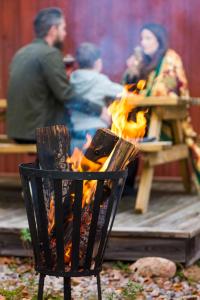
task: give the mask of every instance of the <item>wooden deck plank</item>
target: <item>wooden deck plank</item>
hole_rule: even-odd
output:
[[[157,220],[162,220],[163,217],[168,216],[174,212],[175,212],[186,206],[187,207],[194,203],[196,203],[196,196],[194,199],[190,199],[190,203],[186,202],[184,198],[180,197],[181,198],[174,197],[174,199],[170,197],[170,201],[166,201],[165,197],[162,197],[162,202],[155,203],[157,202],[154,201],[151,205],[149,210],[146,214],[142,215],[133,214],[130,210],[120,213],[120,211],[116,217],[116,219],[115,224],[120,225],[130,223],[129,225],[138,227],[141,226],[147,226],[147,225],[150,221]],[[160,205],[159,209],[156,207]],[[173,202],[173,207],[172,205]]]
[[[25,213],[24,209],[18,208],[14,209],[13,208],[9,209],[4,209],[2,214],[0,216],[0,223],[5,222],[5,223],[10,222],[14,217],[14,219],[18,216],[25,215]]]
[[[0,227],[11,228],[16,228],[20,229],[27,228],[28,226],[27,218],[26,215],[21,215],[15,218],[10,222],[7,222],[3,224],[0,223]]]
[[[188,218],[192,214],[196,214],[197,211],[200,212],[200,203],[199,201],[197,202],[192,204],[188,203],[184,208],[180,207],[174,211],[174,213],[169,214],[165,214],[163,217],[155,221],[155,220],[147,222],[146,223],[145,225],[149,226],[158,227],[176,228]],[[188,230],[190,231],[190,226],[188,226]]]

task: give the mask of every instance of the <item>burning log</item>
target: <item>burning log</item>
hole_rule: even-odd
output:
[[[107,152],[108,157],[102,168],[104,172],[105,171],[111,171],[124,170],[128,163],[133,159],[134,159],[138,151],[138,150],[134,144],[124,139],[120,139],[108,130],[106,132],[107,138],[112,141],[118,141],[114,143],[114,148],[106,148],[110,150]],[[81,228],[82,234],[80,238],[80,247],[82,254],[80,258],[81,266],[84,262],[85,255],[87,251],[87,242],[89,235],[91,220],[88,223],[85,219],[85,214],[92,216],[93,207],[92,204],[96,190],[97,182],[92,180],[90,187],[90,194],[87,199],[84,203],[90,203],[83,208],[84,213],[82,215],[81,224],[82,224]],[[108,198],[110,195],[113,185],[112,181],[105,181],[103,188],[103,193],[101,201],[101,207],[99,213],[96,236],[95,241],[95,249],[93,255],[94,258],[97,254],[97,250],[100,242],[100,234],[105,222],[108,205]],[[94,142],[92,140],[91,144]],[[109,156],[109,151],[111,152]],[[98,160],[100,156],[96,159]],[[98,146],[98,144],[95,145]]]
[[[81,167],[84,171],[88,171],[89,166],[91,169],[92,167],[92,171],[96,171],[100,170],[101,167],[113,150],[115,146],[119,139],[119,137],[111,132],[109,129],[98,129],[92,140],[83,157],[81,161]]]
[[[67,161],[68,154],[70,145],[70,140],[69,133],[66,127],[62,125],[57,125],[48,127],[36,129],[37,150],[37,154],[40,167],[47,170],[57,170],[61,171],[68,170],[69,168]],[[55,207],[53,189],[54,191],[53,183],[50,179],[43,182],[43,190],[46,209],[48,213],[48,230],[49,240],[51,241],[50,245],[54,257],[56,254],[56,246],[54,242],[55,234]],[[69,188],[71,182],[65,180],[62,184],[63,202],[64,202],[68,195]],[[63,220],[67,221],[66,215],[69,215],[71,211],[71,202],[69,197],[67,205],[63,205]]]
[[[106,171],[111,171],[124,170],[130,161],[132,161],[136,156],[138,152],[138,149],[135,144],[121,138],[120,138],[107,161],[107,164]],[[95,243],[96,245],[95,249],[98,249],[99,241],[100,243],[100,238],[99,233],[101,233],[102,229],[103,226],[105,222],[105,218],[107,210],[108,204],[108,199],[112,190],[113,186],[113,182],[111,181],[105,181],[104,184],[104,196],[101,201],[101,206],[98,223],[97,227],[97,231]],[[95,250],[92,257],[96,256]]]
[[[65,126],[61,125],[57,125],[55,126],[45,127],[36,129],[37,150],[38,160],[39,158],[39,163],[42,169],[53,170],[67,170],[67,164],[66,160],[68,155],[70,144],[69,132]]]
[[[58,170],[62,171],[68,169],[67,160],[70,144],[70,140],[69,133],[66,127],[62,125],[58,125],[54,126],[46,127],[36,129],[37,153],[39,164],[42,169],[51,170]],[[47,211],[50,211],[51,215],[49,217],[49,221],[54,219],[54,214],[52,213],[54,210],[54,202],[52,193],[53,189],[53,183],[49,180],[44,183],[44,197]],[[69,183],[65,181],[63,184],[63,198],[67,193]],[[49,231],[54,227],[53,222],[50,226]]]
[[[121,139],[114,134],[109,130],[103,129],[99,129],[96,134],[92,140],[88,149],[83,157],[81,161],[81,168],[85,171],[89,169],[91,171],[117,171],[125,169],[126,165],[135,157],[137,150],[135,145],[127,140]],[[82,207],[87,203],[91,202],[96,189],[96,181],[91,182],[89,181],[84,183],[84,189],[90,192],[85,195],[82,200]],[[95,164],[91,164],[91,159],[92,161]],[[100,142],[103,144],[98,144]]]
[[[138,152],[136,145],[128,141],[121,138],[120,138],[117,143],[112,153],[106,169],[106,171],[113,171],[120,170],[124,170],[129,162],[134,159],[136,155]]]
[[[70,146],[70,138],[69,133],[67,129],[64,125],[56,125],[48,127],[41,128],[37,128],[36,131],[37,149],[37,153],[39,164],[42,169],[51,170],[58,170],[62,171],[70,169],[67,163],[67,159]],[[49,210],[49,206],[52,207],[51,211],[53,211],[54,203],[52,192],[53,190],[53,183],[49,180],[44,183],[44,194],[46,209]],[[68,190],[69,185],[69,181],[63,181],[63,199],[66,195]],[[54,218],[51,215],[49,219]]]

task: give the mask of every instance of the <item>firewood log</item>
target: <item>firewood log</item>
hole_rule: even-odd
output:
[[[92,140],[83,157],[81,162],[81,166],[84,172],[89,170],[88,161],[91,166],[93,171],[98,171],[108,156],[109,156],[117,142],[118,142],[119,138],[108,129],[98,129]],[[93,162],[92,166],[91,162]]]
[[[57,170],[64,171],[70,169],[67,163],[67,159],[70,145],[70,140],[69,133],[67,129],[64,125],[57,125],[48,127],[40,128],[36,129],[37,153],[39,165],[42,169],[51,170]],[[53,183],[48,180],[44,180],[44,193],[45,203],[48,210],[50,200],[52,196],[53,187]],[[69,182],[64,180],[63,183],[63,198],[66,196],[69,184]]]
[[[115,171],[124,170],[129,162],[134,159],[138,151],[137,147],[132,143],[124,139],[120,138],[114,146],[114,148],[111,152],[110,156],[108,159],[108,164],[105,171]],[[108,206],[108,201],[112,190],[113,184],[113,180],[104,180],[103,192],[101,202],[101,206],[100,208],[96,234],[94,250],[93,255],[94,259],[97,254],[101,236],[101,232],[104,225]],[[87,247],[87,240],[89,232],[89,228],[86,223],[83,222],[82,226],[84,234],[84,236],[81,236],[80,243],[80,247],[82,255],[83,254],[80,258],[80,265],[84,264],[85,255]],[[94,198],[94,193],[90,193],[91,200],[88,206],[88,212],[92,213],[92,206],[91,204]],[[109,130],[106,135],[109,136]],[[112,136],[113,138],[113,133]]]
[[[106,169],[106,171],[117,171],[124,170],[129,162],[134,159],[136,155],[138,152],[138,150],[135,144],[128,141],[124,139],[120,138],[115,146],[115,147],[111,156],[110,160]]]
[[[67,163],[67,159],[69,151],[70,143],[70,138],[69,133],[66,127],[62,125],[54,125],[56,126],[45,127],[36,129],[37,153],[40,168],[48,170],[54,170],[65,171],[70,169]],[[56,256],[56,246],[53,241],[55,238],[55,221],[52,225],[49,223],[50,201],[52,201],[51,206],[51,210],[52,222],[55,217],[55,208],[53,196],[53,191],[54,189],[52,180],[45,179],[43,182],[43,188],[44,198],[48,220],[48,225],[49,237],[52,253],[55,258]],[[62,184],[63,218],[63,223],[65,227],[69,216],[71,212],[71,208],[70,199],[65,204],[66,197],[68,197],[69,193],[68,191],[72,181],[63,180]]]
[[[57,125],[48,127],[40,128],[36,128],[37,154],[39,162],[42,169],[53,170],[67,170],[67,164],[66,160],[68,155],[70,143],[69,133],[67,129],[64,125]]]

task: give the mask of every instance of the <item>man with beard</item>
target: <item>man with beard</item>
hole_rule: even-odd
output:
[[[9,137],[20,143],[30,143],[35,142],[35,128],[59,124],[66,124],[66,116],[64,106],[65,102],[74,97],[72,89],[66,77],[65,69],[62,56],[60,51],[66,36],[66,23],[62,11],[58,8],[48,8],[40,11],[34,21],[34,30],[37,38],[30,44],[19,50],[14,57],[10,67],[10,75],[8,91],[7,131]],[[84,107],[88,108],[82,100]],[[102,114],[100,109],[97,113]],[[106,117],[104,113],[101,118]]]
[[[30,44],[20,49],[14,57],[10,67],[10,77],[8,91],[7,131],[8,136],[20,142],[33,142],[35,139],[35,128],[42,127],[55,124],[59,124],[63,122],[64,114],[64,103],[68,98],[72,96],[72,89],[66,78],[65,71],[62,59],[61,53],[58,48],[60,48],[66,35],[66,24],[61,10],[56,8],[49,8],[40,11],[34,21],[34,30],[37,38]]]

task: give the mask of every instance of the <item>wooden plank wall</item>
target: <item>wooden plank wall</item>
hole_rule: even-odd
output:
[[[200,20],[199,16],[200,0],[127,0],[123,1],[119,0],[72,0],[36,0],[32,1],[22,0],[0,0],[0,18],[1,22],[0,31],[0,97],[6,97],[6,91],[8,79],[8,70],[9,64],[13,56],[17,49],[31,41],[33,37],[32,24],[33,19],[37,11],[42,8],[52,6],[59,6],[64,10],[68,24],[68,35],[66,41],[65,51],[73,53],[76,47],[80,42],[87,41],[98,43],[101,47],[104,60],[104,71],[114,80],[120,80],[125,68],[125,63],[126,59],[139,40],[139,31],[142,24],[148,22],[158,22],[164,24],[169,31],[171,47],[175,49],[182,55],[189,80],[191,92],[192,96],[200,96],[199,85],[199,80],[200,58],[199,60],[200,46],[199,38],[200,34]],[[17,170],[17,166],[19,162],[25,159],[23,156],[0,157],[0,172],[13,172]],[[172,164],[158,168],[157,175],[166,176],[178,176],[177,164]],[[191,111],[194,127],[200,131],[198,117],[200,112],[200,108],[193,108]],[[1,125],[1,132],[6,129]]]

